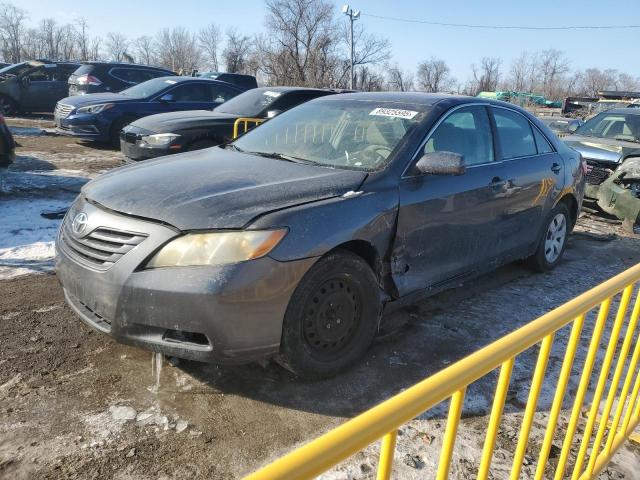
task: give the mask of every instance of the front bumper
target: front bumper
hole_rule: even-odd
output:
[[[126,138],[124,132],[121,132],[120,137],[120,148],[123,155],[129,159],[136,161],[140,161],[159,157],[172,154],[177,152],[169,150],[168,146],[159,148],[144,148],[140,146],[140,140],[137,139],[132,141]]]
[[[54,114],[54,120],[56,128],[56,133],[62,135],[71,136],[80,139],[94,141],[109,141],[110,123],[103,119],[99,115],[85,114],[72,114],[66,117],[61,117]]]
[[[67,215],[56,243],[56,269],[69,306],[90,326],[114,337],[117,341],[180,358],[219,363],[242,363],[267,357],[278,351],[285,311],[295,288],[315,259],[307,259],[290,262],[280,262],[268,257],[232,265],[216,267],[178,267],[143,270],[141,266],[162,245],[180,233],[169,227],[109,212],[81,201],[76,203]],[[91,267],[76,253],[64,236],[70,235],[68,223],[81,210],[89,219],[88,236],[97,229],[107,228],[138,233],[145,238],[110,266]]]

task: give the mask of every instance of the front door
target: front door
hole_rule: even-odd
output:
[[[436,151],[447,151],[457,153],[463,156],[466,172],[460,176],[440,175],[422,175],[410,169],[407,176],[400,180],[400,201],[396,240],[393,247],[392,260],[393,277],[400,295],[440,285],[463,277],[492,261],[497,255],[496,241],[499,235],[499,224],[503,208],[504,181],[500,164],[495,161],[493,136],[487,108],[483,106],[467,106],[453,111],[442,121],[429,138],[420,154]]]

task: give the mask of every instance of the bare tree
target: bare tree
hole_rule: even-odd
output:
[[[127,48],[128,42],[126,38],[123,34],[114,32],[108,32],[106,38],[106,52],[109,57],[114,61],[119,62],[123,61]]]
[[[507,83],[510,89],[517,91],[531,91],[534,89],[535,79],[535,60],[527,51],[523,51],[517,58],[512,61],[508,78]]]
[[[570,71],[569,61],[563,52],[555,49],[542,50],[539,55],[537,68],[540,74],[540,78],[542,93],[549,98],[557,98],[564,79],[564,75]]]
[[[336,67],[340,64],[337,53],[339,35],[334,20],[334,5],[325,0],[266,0],[266,25],[269,33],[261,37],[257,45],[260,50],[261,69],[266,75],[268,82],[275,84],[286,84],[322,87],[336,83]]]
[[[197,35],[191,33],[186,29],[182,27],[177,27],[172,29],[164,29],[157,34],[156,41],[156,47],[159,63],[163,66],[177,72],[187,73],[197,69],[201,59],[201,53],[198,47]]]
[[[98,60],[102,59],[102,40],[100,37],[96,37],[91,40],[91,42],[89,50],[90,54],[89,53],[89,58],[93,60]]]
[[[494,91],[497,87],[500,77],[502,60],[498,57],[483,57],[478,68],[474,63],[472,66],[472,71],[473,79],[471,88],[474,95],[482,91]]]
[[[86,61],[90,59],[90,40],[88,30],[89,29],[87,20],[84,17],[80,17],[75,20],[76,26],[76,35],[78,48],[79,60]]]
[[[22,42],[26,29],[25,22],[27,18],[27,12],[24,10],[9,3],[0,3],[0,40],[3,58],[7,61],[13,63],[19,63],[22,59]]]
[[[422,62],[418,64],[417,75],[417,83],[419,88],[427,92],[438,92],[450,89],[455,81],[454,79],[450,77],[450,69],[444,60],[433,57],[430,59]]]
[[[369,66],[365,65],[355,71],[355,89],[362,91],[380,91],[384,89],[385,84],[384,77],[379,72],[372,70]]]
[[[219,69],[218,59],[220,51],[220,47],[222,40],[222,35],[219,27],[215,24],[211,23],[200,30],[198,36],[199,44],[203,51],[206,59],[207,65],[210,68],[214,71],[218,71]]]
[[[413,86],[413,75],[399,67],[398,64],[386,65],[387,73],[387,86],[390,90],[401,91],[403,92],[412,90]]]
[[[584,93],[595,98],[601,90],[615,89],[615,80],[614,71],[608,70],[602,71],[597,68],[589,68],[584,71],[583,84],[583,89]]]
[[[631,75],[623,72],[618,75],[617,85],[621,91],[635,91],[639,88],[640,84],[639,80]]]
[[[138,62],[147,65],[151,65],[154,61],[154,42],[152,37],[144,35],[139,37],[134,40],[133,45],[133,51],[136,57]]]
[[[252,47],[252,43],[250,37],[239,33],[236,28],[231,28],[226,33],[227,38],[225,47],[222,53],[227,73],[244,73],[248,72],[248,62]]]

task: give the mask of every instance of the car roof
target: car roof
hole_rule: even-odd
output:
[[[287,93],[295,91],[300,91],[309,92],[307,91],[316,92],[333,92],[329,89],[313,88],[309,87],[287,86],[274,86],[272,87],[258,87],[250,90],[265,91],[269,91],[276,92]]]
[[[148,69],[170,72],[171,70],[162,67],[124,62],[113,62],[91,61],[83,61],[79,64],[84,65],[104,66],[125,67],[137,68]]]
[[[220,84],[231,87],[241,92],[246,91],[240,87],[234,84],[227,82],[219,80],[206,78],[186,76],[161,76],[151,80],[171,80],[174,84],[190,82],[207,82],[216,84]]]

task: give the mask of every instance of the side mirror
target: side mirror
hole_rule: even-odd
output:
[[[573,122],[569,124],[567,131],[570,133],[575,133],[578,128],[580,127],[580,123],[578,122]]]
[[[272,118],[282,113],[282,110],[269,110],[267,113],[267,118]]]
[[[158,99],[162,102],[167,103],[173,102],[174,101],[174,97],[173,94],[169,94],[169,93],[164,95]]]
[[[438,152],[425,153],[416,164],[416,167],[419,172],[423,174],[442,175],[461,175],[465,173],[465,167],[463,161],[463,156],[453,152],[442,151]]]

